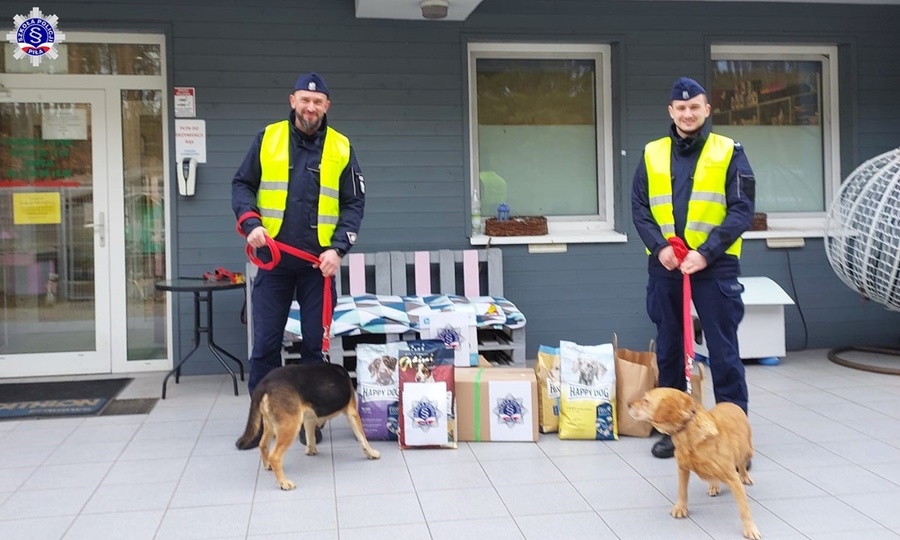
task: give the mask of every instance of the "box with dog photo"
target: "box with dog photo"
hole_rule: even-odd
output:
[[[455,378],[459,441],[513,441],[534,442],[538,440],[538,389],[534,371],[526,368],[508,368],[479,367],[455,369]]]

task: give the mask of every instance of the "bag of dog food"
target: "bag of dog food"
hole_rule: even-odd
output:
[[[400,389],[399,442],[401,448],[425,447],[438,448],[457,448],[457,440],[454,380],[454,350],[447,348],[441,340],[412,340],[401,344],[398,359]]]
[[[541,345],[538,352],[537,361],[534,367],[538,384],[539,416],[539,428],[542,433],[554,433],[558,431],[559,419],[560,373],[560,357],[559,348]]]
[[[384,344],[357,344],[357,404],[364,431],[368,440],[398,440],[399,428],[399,379],[398,360],[401,343],[396,342]]]
[[[648,437],[654,429],[649,422],[635,420],[628,412],[628,403],[641,399],[645,392],[657,386],[658,371],[654,340],[650,340],[648,349],[644,351],[631,350],[618,347],[617,335],[613,333],[613,345],[615,352],[617,417],[617,426],[618,434],[639,437]]]
[[[593,346],[585,346],[566,341],[560,341],[560,364],[561,374],[560,399],[559,439],[618,440],[618,435],[616,420],[616,376],[613,347],[611,343]]]

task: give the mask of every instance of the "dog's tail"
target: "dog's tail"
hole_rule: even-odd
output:
[[[262,432],[262,419],[260,411],[260,404],[262,400],[263,392],[255,392],[252,396],[247,422],[244,433],[235,443],[236,448],[240,450],[246,450],[258,447]]]

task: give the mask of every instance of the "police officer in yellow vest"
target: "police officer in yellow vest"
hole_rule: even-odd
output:
[[[674,83],[668,111],[673,121],[669,135],[647,144],[633,179],[632,200],[633,221],[639,235],[649,251],[647,302],[648,314],[657,327],[657,346],[660,386],[686,389],[684,362],[682,299],[682,274],[691,275],[692,296],[707,342],[716,402],[733,402],[747,412],[748,396],[744,368],[738,353],[737,327],[743,317],[742,286],[737,279],[740,273],[741,236],[750,226],[754,210],[755,178],[742,146],[731,139],[711,132],[707,120],[711,111],[706,92],[696,80],[683,77]],[[674,447],[669,436],[664,436],[652,448],[653,455],[663,458],[673,457]],[[681,265],[667,239],[673,236],[683,239],[689,251]]]
[[[324,276],[334,276],[342,258],[356,242],[364,212],[365,183],[348,138],[328,125],[326,113],[330,105],[328,88],[323,78],[315,73],[305,73],[298,78],[289,97],[291,111],[288,119],[268,125],[256,138],[232,182],[232,207],[238,220],[249,212],[257,212],[261,217],[242,220],[241,225],[247,241],[253,247],[264,248],[267,236],[318,257],[320,262],[315,265],[284,253],[280,263],[270,271],[260,269],[254,283],[252,295],[253,340],[248,387],[250,392],[269,371],[281,365],[281,350],[284,330],[292,300],[298,300],[301,313],[302,342],[299,350],[302,363],[322,362],[323,327],[321,322]]]

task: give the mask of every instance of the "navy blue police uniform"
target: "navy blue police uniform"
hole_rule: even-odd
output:
[[[744,368],[738,352],[737,328],[744,315],[744,305],[741,298],[743,287],[736,278],[741,274],[739,258],[724,251],[750,227],[754,210],[755,178],[742,146],[735,142],[732,158],[727,169],[725,192],[727,211],[724,221],[712,231],[702,246],[687,246],[698,251],[706,260],[709,266],[691,276],[692,299],[706,337],[716,402],[731,402],[748,411],[748,394]],[[651,213],[646,166],[643,155],[633,178],[632,201],[633,220],[639,235],[651,253],[648,264],[647,312],[657,327],[657,348],[659,372],[659,386],[686,390],[684,366],[682,273],[677,269],[669,271],[658,261],[659,252],[669,244]],[[696,164],[710,131],[709,122],[705,122],[697,137],[682,139],[673,123],[670,130],[672,141],[671,174],[676,237],[683,239]],[[704,90],[698,85],[688,94],[691,99]]]
[[[284,253],[280,263],[271,270],[259,269],[255,279],[252,294],[253,341],[248,386],[250,393],[267,373],[282,364],[281,352],[285,327],[293,298],[300,304],[302,341],[299,347],[300,363],[316,363],[324,361],[322,350],[323,332],[321,321],[324,280],[322,273],[310,263]],[[274,240],[290,245],[317,257],[327,249],[335,249],[341,257],[350,250],[356,240],[363,216],[365,200],[365,184],[352,147],[348,164],[340,176],[339,201],[339,218],[329,247],[321,247],[317,234],[317,212],[320,187],[319,172],[327,124],[327,115],[315,135],[308,135],[294,126],[295,114],[292,110],[289,119],[291,129],[288,197],[282,225]],[[258,213],[257,198],[261,174],[260,151],[264,130],[257,136],[232,181],[232,204],[235,215],[239,218],[249,211]],[[241,223],[245,236],[262,224],[258,218],[249,218]],[[261,259],[266,260],[267,250],[263,248],[257,252]],[[332,280],[332,310],[337,297]]]

